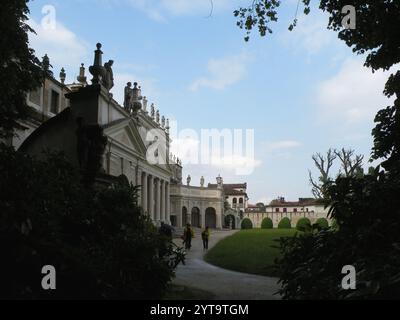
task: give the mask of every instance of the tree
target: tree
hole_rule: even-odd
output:
[[[177,250],[170,240],[159,234],[149,217],[141,214],[141,210],[136,204],[137,189],[121,178],[108,187],[87,188],[82,182],[81,172],[71,164],[60,154],[47,154],[46,160],[39,160],[0,144],[0,169],[3,174],[0,184],[2,199],[0,203],[0,244],[1,260],[8,262],[0,264],[0,299],[160,299],[174,273],[175,266],[183,259],[182,251]],[[57,273],[57,291],[43,291],[41,285],[41,268],[46,265],[55,266]]]
[[[343,41],[357,54],[366,54],[365,65],[374,71],[381,70],[389,70],[396,64],[400,62],[400,13],[400,1],[377,0],[353,1],[343,0],[319,0],[319,9],[329,13],[330,17],[326,27],[337,32],[339,39]],[[383,93],[388,97],[396,96],[393,106],[388,106],[378,112],[375,118],[376,125],[372,132],[374,143],[371,160],[383,159],[382,167],[398,174],[396,163],[400,160],[400,70],[390,75]],[[245,41],[249,41],[249,35],[254,28],[258,27],[259,35],[264,36],[272,31],[269,24],[278,20],[277,11],[281,2],[276,0],[252,0],[250,7],[242,7],[234,11],[234,15],[238,18],[237,25],[246,31]],[[357,24],[355,29],[346,28],[343,22],[344,15],[342,11],[346,5],[353,5],[356,11]],[[303,2],[305,15],[310,12],[310,0],[299,0],[299,4]],[[297,22],[297,18],[288,29],[292,30]]]
[[[326,183],[330,180],[330,170],[336,158],[335,152],[334,152],[330,148],[327,153],[326,157],[318,153],[312,156],[315,165],[319,171],[320,175],[318,179],[319,182],[314,181],[311,171],[309,169],[309,179],[312,186],[312,192],[315,198],[322,199],[325,193],[325,187]]]
[[[0,40],[0,86],[3,90],[0,96],[0,138],[10,138],[13,134],[14,129],[19,127],[18,120],[27,117],[28,109],[26,102],[26,93],[40,87],[43,78],[43,74],[40,67],[41,63],[36,57],[33,49],[29,48],[28,37],[28,32],[34,32],[26,23],[28,18],[29,10],[27,4],[30,0],[8,0],[2,2],[2,9],[0,15],[0,30],[2,30]]]
[[[282,238],[280,242],[282,257],[277,265],[282,287],[280,291],[284,299],[392,299],[400,295],[400,261],[399,257],[400,239],[398,231],[400,227],[400,201],[398,195],[400,191],[400,70],[390,75],[383,93],[389,97],[395,96],[394,104],[379,111],[375,118],[376,125],[372,132],[374,140],[371,160],[382,159],[381,166],[369,170],[367,174],[357,174],[353,167],[363,159],[355,159],[354,163],[347,162],[345,167],[335,180],[328,181],[324,189],[325,204],[330,207],[329,214],[337,224],[337,228],[321,230],[312,225],[312,232],[297,235],[291,238]],[[390,70],[392,66],[400,62],[400,2],[381,0],[352,1],[342,0],[320,0],[320,9],[329,13],[328,28],[338,32],[339,39],[343,40],[357,54],[366,54],[365,65],[373,70]],[[246,21],[247,38],[253,27],[262,25],[267,20],[259,20],[268,14],[269,10],[258,10],[258,4],[262,3],[264,8],[276,8],[280,5],[271,0],[255,0],[253,6],[234,14],[241,19]],[[344,265],[353,265],[357,271],[357,290],[350,292],[342,289],[340,285],[342,277],[341,271]],[[347,5],[352,5],[356,8],[357,25],[355,29],[347,29],[342,23],[343,18],[342,9]],[[303,0],[306,15],[310,10],[310,0]],[[346,152],[339,152],[344,159],[350,155]],[[268,22],[277,20],[275,12]],[[288,28],[293,29],[297,20]]]
[[[340,150],[336,150],[329,149],[325,157],[319,153],[312,156],[314,163],[320,174],[318,181],[315,181],[310,170],[309,171],[309,180],[312,187],[312,192],[315,198],[322,199],[326,196],[326,190],[328,182],[333,180],[330,174],[331,169],[336,159],[339,159],[340,163],[340,168],[337,176],[351,177],[357,175],[363,174],[363,170],[362,168],[364,156],[360,155],[355,155],[355,151],[352,149],[347,149],[343,148]]]

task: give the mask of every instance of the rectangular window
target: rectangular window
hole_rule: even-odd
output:
[[[287,212],[287,208],[283,208],[283,212],[286,213]]]
[[[41,94],[42,88],[39,88],[35,90],[30,92],[29,94],[29,98],[30,102],[34,103],[35,105],[40,106],[41,100]]]
[[[293,212],[296,213],[297,213],[297,208],[294,208]]]
[[[277,208],[276,207],[275,212],[279,213],[279,208]]]
[[[60,97],[59,93],[53,90],[51,92],[51,99],[50,112],[54,114],[57,114],[59,110],[59,97]]]

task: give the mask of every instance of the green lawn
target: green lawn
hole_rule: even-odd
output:
[[[208,252],[205,258],[207,262],[220,267],[241,272],[270,276],[277,276],[274,272],[271,267],[274,263],[275,258],[279,256],[279,249],[272,248],[278,244],[275,240],[283,237],[292,236],[296,233],[296,229],[254,229],[250,230],[241,230],[233,235],[222,240]]]

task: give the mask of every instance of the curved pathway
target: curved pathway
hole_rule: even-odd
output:
[[[202,246],[200,231],[196,229],[196,236],[192,241],[192,249],[187,253],[185,265],[180,264],[176,271],[176,277],[172,284],[195,288],[207,291],[213,294],[217,300],[274,300],[279,299],[279,296],[273,294],[280,288],[277,283],[278,279],[274,278],[237,272],[224,269],[207,263],[203,258],[205,253]],[[238,231],[217,231],[212,231],[209,246],[210,250],[218,241],[233,234]],[[176,243],[182,245],[182,240],[176,238]]]

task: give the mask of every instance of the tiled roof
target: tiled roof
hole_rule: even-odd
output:
[[[280,207],[297,207],[315,205],[319,204],[318,200],[316,199],[305,199],[301,201],[290,202],[292,201],[286,201],[274,200],[270,202],[269,206]]]

